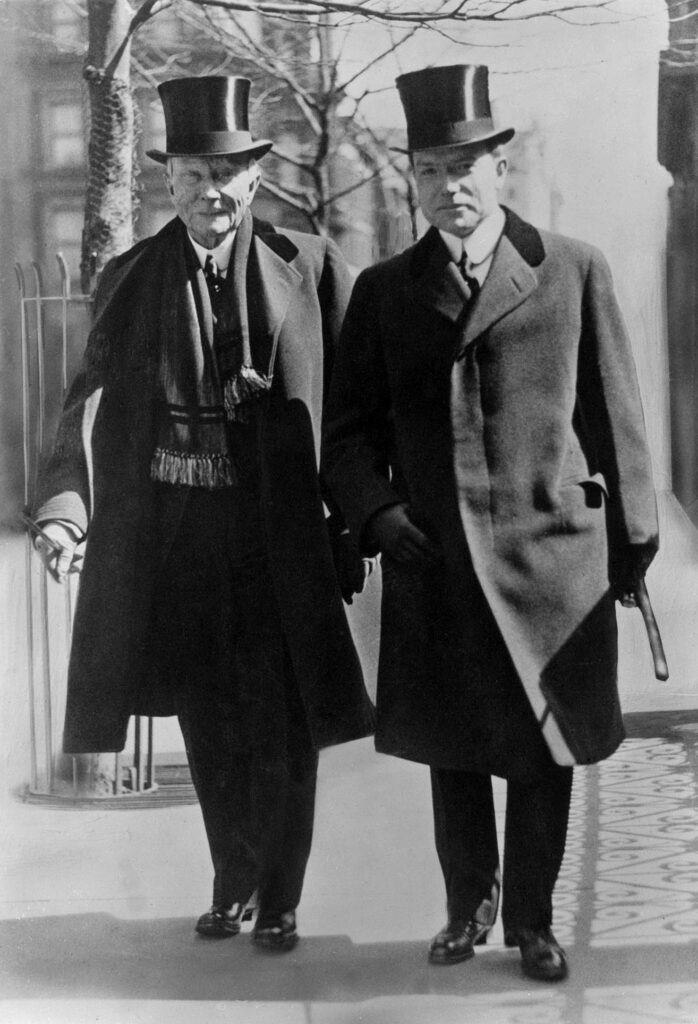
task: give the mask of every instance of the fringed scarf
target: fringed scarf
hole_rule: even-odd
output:
[[[174,233],[173,246],[160,259],[160,315],[157,327],[159,359],[158,385],[161,407],[157,443],[151,463],[151,478],[157,481],[212,489],[234,485],[237,481],[229,434],[235,423],[247,423],[254,405],[271,389],[275,352],[273,348],[265,369],[254,369],[247,310],[247,288],[253,284],[254,272],[248,273],[252,235],[252,218],[248,211],[237,231],[227,278],[223,285],[218,318],[214,316],[203,270],[187,239],[185,229]]]
[[[254,270],[250,265],[250,250],[252,238],[252,218],[248,210],[237,230],[227,276],[224,282],[214,318],[214,349],[221,382],[223,387],[223,402],[227,418],[232,422],[248,422],[256,400],[271,388],[275,352],[272,351],[266,372],[254,368],[251,348],[247,296]]]

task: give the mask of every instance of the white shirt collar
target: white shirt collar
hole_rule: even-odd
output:
[[[440,230],[441,237],[448,248],[454,261],[458,263],[464,250],[467,254],[469,265],[477,266],[492,256],[503,231],[505,223],[505,215],[503,209],[498,206],[495,211],[483,219],[471,234],[464,239]]]
[[[228,267],[236,232],[232,231],[215,249],[207,249],[194,240],[189,232],[189,238],[203,268],[207,257],[210,256],[215,260],[220,273],[225,274]]]

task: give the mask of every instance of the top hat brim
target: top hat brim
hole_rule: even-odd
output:
[[[515,136],[515,129],[508,128],[500,130],[487,132],[480,134],[476,134],[471,137],[465,137],[446,142],[431,142],[423,144],[419,143],[411,147],[407,148],[393,146],[389,147],[391,151],[408,155],[424,151],[444,151],[459,147],[480,145],[488,142],[492,147],[508,143]]]
[[[222,148],[202,148],[200,152],[194,152],[188,149],[184,151],[178,147],[170,151],[150,150],[146,151],[146,155],[155,161],[162,164],[166,163],[169,158],[178,157],[209,158],[242,155],[247,154],[255,158],[261,158],[273,148],[273,141],[262,139],[251,142],[232,143]]]

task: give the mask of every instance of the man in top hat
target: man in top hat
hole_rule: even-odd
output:
[[[449,964],[468,959],[493,926],[499,902],[500,867],[490,775],[508,780],[503,874],[503,922],[506,945],[519,945],[526,975],[554,981],[567,975],[566,956],[552,934],[552,894],[565,848],[573,766],[609,757],[624,737],[617,688],[616,597],[632,592],[658,547],[655,501],[634,364],[606,262],[590,245],[538,230],[498,203],[508,164],[502,148],[514,133],[493,125],[488,99],[487,68],[457,65],[404,74],[397,82],[408,126],[408,147],[422,211],[431,227],[414,247],[360,274],[346,315],[326,418],[324,477],[366,555],[381,551],[383,588],[376,741],[380,751],[430,765],[437,851],[445,879],[448,921],[428,950],[431,963]]]
[[[248,79],[216,76],[164,82],[159,88],[166,117],[167,148],[148,154],[166,166],[166,181],[178,217],[105,267],[95,298],[95,317],[82,368],[68,395],[53,456],[43,474],[35,516],[58,550],[37,542],[54,576],[63,580],[82,536],[86,547],[71,653],[64,745],[67,753],[122,750],[130,714],[178,715],[205,824],[214,868],[213,904],[195,926],[203,937],[235,936],[256,890],[258,911],[252,937],[264,949],[289,950],[297,939],[295,916],[311,842],[318,748],[370,734],[373,714],[347,624],[333,558],[333,547],[343,555],[345,595],[362,586],[363,563],[343,541],[343,528],[326,522],[317,469],[323,394],[349,292],[348,272],[336,246],[327,239],[276,229],[251,217],[250,205],[261,178],[258,162],[273,143],[251,138],[247,117]]]

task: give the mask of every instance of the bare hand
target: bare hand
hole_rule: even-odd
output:
[[[37,536],[34,541],[34,546],[51,576],[59,583],[63,583],[69,573],[76,573],[80,571],[82,564],[82,551],[78,552],[79,542],[73,532],[66,526],[58,522],[50,521],[41,525],[44,536]]]
[[[378,546],[381,552],[387,554],[399,563],[425,566],[436,563],[440,558],[440,549],[411,521],[405,504],[396,504],[381,510],[374,515],[370,523],[369,530],[370,537]]]

